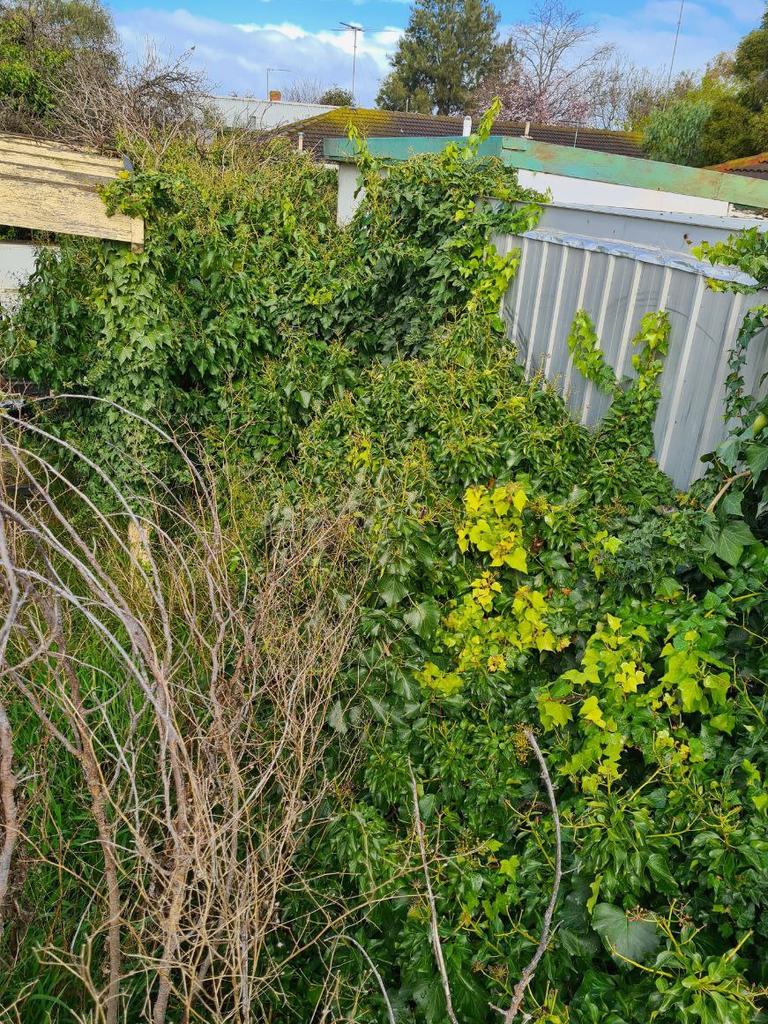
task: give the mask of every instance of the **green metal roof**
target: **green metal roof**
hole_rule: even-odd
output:
[[[695,168],[585,149],[540,142],[524,137],[491,136],[480,144],[477,154],[482,157],[498,157],[511,167],[582,179],[719,200],[756,209],[768,209],[768,181],[745,177],[702,168]],[[441,152],[448,143],[466,144],[467,140],[461,136],[445,137],[420,137],[370,138],[366,143],[371,155],[379,159],[397,161],[421,154]],[[347,139],[329,139],[324,144],[325,159],[340,162],[354,161],[357,150],[356,144]]]

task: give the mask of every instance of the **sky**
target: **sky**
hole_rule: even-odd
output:
[[[110,5],[127,54],[138,57],[150,43],[164,55],[174,55],[191,50],[190,63],[205,70],[213,92],[224,95],[235,93],[264,97],[269,67],[269,87],[286,89],[294,82],[317,82],[325,86],[336,84],[351,87],[353,33],[340,28],[340,20],[364,26],[359,38],[356,74],[356,99],[360,105],[372,105],[381,79],[388,72],[388,60],[409,17],[410,0],[116,0]],[[579,6],[586,22],[595,25],[600,40],[614,44],[634,62],[655,69],[669,68],[681,0],[584,0]],[[757,25],[764,9],[764,0],[684,0],[682,24],[674,70],[701,68],[715,54],[734,47],[740,37]],[[530,0],[497,0],[504,35],[529,14]]]

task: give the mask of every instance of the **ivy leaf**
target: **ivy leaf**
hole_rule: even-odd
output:
[[[652,877],[660,886],[662,892],[669,893],[677,892],[678,888],[677,881],[670,871],[667,865],[667,857],[660,853],[653,853],[647,858],[646,865]]]
[[[545,729],[550,729],[556,726],[563,726],[568,722],[572,720],[572,713],[571,708],[564,704],[551,700],[541,700],[539,706],[540,718]]]
[[[727,692],[731,684],[731,680],[730,675],[726,672],[716,673],[718,674],[710,673],[704,678],[704,686],[710,692],[713,703],[717,706],[725,706],[727,702]]]
[[[398,604],[407,594],[408,592],[403,580],[395,576],[388,576],[383,579],[379,591],[379,595],[388,608]]]
[[[594,912],[596,905],[603,876],[600,872],[590,884],[590,896],[587,900],[586,907],[590,915]]]
[[[737,566],[745,546],[755,543],[755,538],[747,524],[739,520],[732,520],[727,523],[720,532],[715,549],[715,554],[730,565]]]
[[[526,550],[522,547],[517,547],[503,557],[503,562],[512,569],[525,573],[528,571],[527,562],[527,555]],[[498,564],[494,562],[493,564]]]
[[[419,801],[419,809],[421,818],[425,822],[429,821],[433,816],[436,799],[435,794],[425,794]]]
[[[717,715],[710,719],[710,724],[718,731],[726,733],[730,735],[736,724],[736,719],[734,715],[728,712]]]
[[[694,677],[690,676],[682,679],[678,682],[682,700],[682,707],[684,712],[704,711],[707,707],[707,701],[697,680]]]
[[[595,696],[590,696],[585,700],[580,709],[579,713],[582,717],[591,722],[601,729],[605,729],[606,725],[598,700]]]
[[[499,866],[500,873],[508,877],[513,881],[516,879],[520,861],[518,856],[510,856],[512,857],[500,861]]]
[[[621,908],[605,903],[601,903],[596,906],[592,919],[594,928],[601,937],[607,949],[619,960],[631,960],[637,963],[644,963],[655,953],[661,942],[661,936],[655,924],[650,921],[629,919]]]
[[[753,442],[745,445],[744,460],[749,467],[755,480],[768,466],[768,444]]]
[[[436,631],[441,616],[439,608],[435,601],[428,599],[416,605],[404,615],[404,621],[421,639],[428,639]]]
[[[726,468],[730,470],[734,469],[739,459],[741,444],[741,439],[736,435],[732,435],[723,442],[716,450],[716,455]]]

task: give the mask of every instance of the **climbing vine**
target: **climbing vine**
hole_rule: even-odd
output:
[[[382,170],[362,146],[359,165],[367,193],[349,230],[335,227],[331,179],[320,166],[280,148],[254,158],[218,143],[202,158],[180,144],[163,168],[126,177],[109,192],[112,206],[147,217],[147,249],[141,255],[100,243],[67,241],[59,259],[44,258],[5,334],[8,369],[55,391],[88,391],[173,426],[237,481],[225,514],[237,519],[251,546],[231,569],[259,572],[264,538],[298,506],[344,508],[355,525],[351,561],[363,567],[360,623],[338,676],[326,726],[323,772],[335,785],[323,798],[321,821],[283,893],[276,940],[292,951],[260,1010],[265,1020],[313,1020],[326,1004],[337,1018],[372,1024],[384,1019],[387,998],[402,1023],[445,1024],[448,1005],[434,950],[440,944],[454,1011],[463,1024],[489,1024],[509,1005],[538,944],[553,883],[558,830],[527,735],[535,732],[556,789],[563,872],[551,937],[523,996],[523,1012],[540,1022],[744,1024],[765,1019],[768,927],[768,773],[764,421],[742,378],[747,341],[734,353],[727,414],[740,421],[712,458],[712,475],[690,494],[679,496],[653,460],[652,431],[664,358],[674,341],[666,313],[649,309],[637,326],[630,379],[617,380],[585,311],[578,313],[568,342],[576,366],[612,403],[594,432],[574,423],[554,389],[524,376],[497,314],[520,255],[496,253],[494,233],[520,233],[535,223],[541,204],[500,161],[477,158],[479,138]],[[170,449],[113,407],[66,400],[42,411],[46,425],[100,459],[138,490],[153,474],[166,485],[185,479]],[[4,980],[7,1004],[35,985],[36,951],[21,938],[15,952],[27,971]],[[64,947],[76,942],[86,914],[81,906],[56,924]],[[63,831],[73,826],[65,807],[47,815]],[[344,934],[330,944],[328,919],[343,923]],[[90,1013],[87,992],[75,1012]]]

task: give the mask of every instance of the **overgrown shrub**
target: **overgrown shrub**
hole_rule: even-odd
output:
[[[263,568],[273,532],[295,509],[340,510],[350,525],[343,563],[365,581],[344,662],[304,720],[322,753],[306,799],[318,801],[313,842],[293,847],[288,876],[265,867],[264,884],[281,886],[279,927],[249,966],[261,1020],[378,1022],[390,1014],[415,1024],[513,1021],[516,988],[539,943],[556,870],[555,816],[527,735],[534,730],[556,790],[563,869],[551,934],[519,1012],[544,1022],[744,1024],[765,1019],[768,849],[765,735],[767,651],[763,436],[741,378],[747,335],[734,350],[729,389],[736,430],[695,492],[679,496],[653,461],[651,431],[664,355],[674,343],[664,311],[650,310],[637,326],[633,381],[617,381],[585,313],[575,322],[570,345],[579,369],[612,397],[609,413],[594,433],[574,424],[558,396],[541,379],[526,380],[498,320],[499,303],[519,256],[498,257],[490,235],[533,223],[536,205],[499,163],[471,160],[474,143],[393,167],[387,175],[362,154],[367,195],[350,230],[337,232],[323,175],[294,156],[267,155],[263,182],[209,159],[134,177],[119,186],[112,200],[147,214],[156,238],[142,259],[119,249],[79,243],[42,267],[5,339],[13,368],[52,388],[75,387],[193,432],[234,486],[218,510],[224,534],[231,524],[243,542],[220,566],[227,585]],[[64,400],[38,422],[107,463],[128,486],[173,487],[177,501],[195,493],[196,468],[144,424],[104,403]],[[36,981],[33,943],[4,934],[2,951],[17,958],[5,991],[30,1016],[49,993],[88,1014],[96,1002],[86,982],[68,979],[58,963]],[[92,952],[92,976],[105,986],[103,930],[103,882],[92,910],[81,909],[92,875],[65,885],[50,871],[40,889],[68,894],[53,942]],[[138,1020],[169,967],[169,1019],[183,1018],[191,950],[206,947],[188,917],[190,939],[169,962],[147,961],[124,993],[128,1020]],[[243,1021],[230,922],[220,921],[217,984],[202,987],[195,1011]],[[185,577],[190,524],[178,522],[147,542],[150,553],[171,542],[180,606],[207,614],[207,588]],[[339,637],[308,589],[308,609],[291,588],[280,627],[290,638],[293,615],[307,627],[306,658],[323,656],[314,628]],[[203,688],[179,694],[191,743],[207,754],[212,708]],[[190,635],[189,672],[211,664],[208,618],[199,637],[185,614],[178,644]],[[22,829],[18,848],[35,850],[55,814],[47,809]],[[82,780],[57,762],[51,769],[54,794],[82,793]],[[244,851],[270,832],[255,810],[240,833]],[[333,609],[350,588],[332,573],[321,593]],[[259,708],[230,709],[256,736]],[[17,726],[14,759],[38,749]],[[167,884],[175,847],[150,869]],[[47,700],[62,684],[45,671],[38,692]],[[125,692],[117,667],[103,688]],[[182,891],[209,908],[196,882]],[[224,661],[237,662],[237,638]],[[216,805],[215,820],[235,820]]]
[[[108,205],[147,219],[146,246],[142,253],[92,240],[63,239],[60,255],[44,253],[6,338],[6,373],[21,375],[52,391],[94,394],[180,430],[226,432],[242,427],[244,446],[252,452],[283,447],[291,425],[305,422],[350,383],[349,369],[374,358],[419,353],[432,332],[466,308],[492,311],[517,265],[517,250],[501,258],[491,244],[492,232],[530,226],[539,209],[499,160],[472,160],[454,145],[435,160],[421,159],[395,167],[383,182],[370,160],[362,165],[370,196],[347,233],[335,228],[332,176],[319,165],[279,144],[254,151],[251,143],[238,139],[216,144],[201,158],[195,146],[178,145],[166,155],[163,168],[127,176],[108,190]],[[168,473],[167,451],[144,425],[109,406],[77,403],[62,407],[54,421],[58,434],[75,437],[88,453],[104,458],[122,481],[138,463],[156,473]],[[518,206],[477,202],[481,198],[531,200]]]

